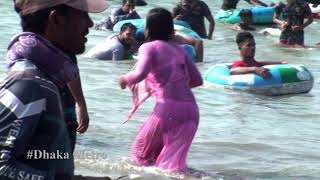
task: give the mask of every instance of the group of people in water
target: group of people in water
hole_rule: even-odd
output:
[[[275,12],[273,22],[278,25],[281,29],[279,44],[286,47],[302,48],[304,45],[304,28],[311,24],[313,20],[313,16],[307,3],[302,0],[287,0],[287,6],[281,2],[277,5],[273,3],[269,5],[274,6]],[[201,38],[212,39],[215,25],[215,22],[209,7],[205,2],[198,0],[182,0],[173,8],[172,15],[175,20],[181,20],[188,23],[191,29],[197,33]],[[105,41],[96,46],[88,52],[86,56],[88,57],[105,60],[122,60],[130,58],[130,54],[137,52],[137,48],[145,41],[144,35],[139,32],[132,32],[131,36],[123,37],[124,32],[122,28],[118,35],[112,35]],[[112,31],[113,26],[121,20],[136,19],[141,19],[140,15],[135,11],[135,0],[123,0],[121,7],[113,9],[110,14],[100,22],[95,25],[95,29],[108,29]],[[238,31],[255,31],[256,29],[253,24],[253,15],[250,9],[242,9],[239,14],[241,21],[233,25],[232,28]],[[201,63],[203,54],[203,40],[192,37],[184,36],[185,37],[180,37],[178,42],[192,45],[195,49],[197,57],[196,61]],[[238,0],[236,1],[224,0],[221,9],[233,14],[233,10],[237,8]],[[259,6],[268,6],[266,3],[258,0],[246,0],[248,3]],[[209,29],[207,33],[204,21],[206,17],[209,23]],[[140,34],[138,37],[135,33]]]
[[[8,50],[8,72],[0,88],[0,133],[3,138],[0,142],[0,178],[5,179],[107,179],[107,177],[95,178],[91,177],[75,176],[74,171],[73,151],[76,138],[76,132],[84,133],[89,125],[89,117],[85,100],[83,95],[76,55],[80,54],[85,51],[86,36],[93,25],[88,13],[101,12],[110,6],[105,0],[72,0],[68,1],[60,0],[14,0],[15,9],[21,19],[21,24],[23,32],[15,36],[10,43]],[[187,167],[186,161],[188,152],[198,127],[199,121],[199,110],[194,96],[191,89],[202,85],[203,81],[200,73],[188,54],[180,44],[193,44],[197,52],[197,61],[203,61],[203,45],[202,40],[183,36],[174,35],[174,18],[188,22],[193,30],[203,38],[212,39],[215,23],[208,6],[201,0],[181,0],[174,9],[173,13],[163,8],[154,8],[149,11],[146,17],[143,41],[136,41],[135,37],[136,27],[130,23],[123,24],[118,35],[113,35],[107,39],[108,48],[113,49],[100,56],[116,60],[125,59],[130,53],[138,50],[137,61],[132,70],[119,78],[119,85],[121,89],[129,88],[133,93],[134,105],[128,116],[128,120],[132,117],[141,104],[150,96],[155,96],[155,105],[152,113],[140,129],[134,141],[131,151],[131,159],[136,165],[149,166],[153,165],[163,170],[176,171],[186,171]],[[275,20],[284,28],[280,37],[281,43],[294,46],[303,44],[303,29],[313,21],[309,16],[310,9],[300,0],[287,0],[289,4],[284,7],[284,19],[278,20],[279,16],[275,14]],[[240,60],[235,61],[231,68],[231,74],[257,73],[266,79],[271,78],[271,74],[262,66],[270,64],[283,64],[287,62],[260,62],[255,60],[255,40],[250,32],[240,32],[236,38],[240,53]],[[123,0],[122,8],[113,11],[100,27],[105,25],[109,30],[117,21],[130,17],[140,17],[134,9],[136,3],[131,0]],[[51,153],[59,151],[69,155],[64,159],[44,159],[38,160],[28,158],[29,151],[39,150]],[[237,1],[224,0],[223,9],[229,9],[236,8]],[[204,17],[209,20],[209,30],[207,34],[204,24]],[[251,3],[265,4],[259,1],[247,1]],[[80,110],[76,113],[76,104]],[[77,116],[81,122],[78,126]],[[304,23],[305,17],[309,19]]]

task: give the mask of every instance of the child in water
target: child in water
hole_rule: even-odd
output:
[[[125,89],[128,85],[133,92],[135,105],[129,116],[129,119],[137,108],[145,99],[151,95],[155,96],[155,104],[153,112],[144,124],[140,129],[132,146],[131,155],[132,160],[136,165],[149,166],[154,165],[161,169],[172,171],[184,171],[187,169],[186,160],[189,149],[198,127],[199,117],[199,110],[191,88],[203,85],[202,77],[197,69],[182,47],[176,43],[170,40],[173,32],[173,22],[171,14],[168,10],[161,8],[155,8],[149,11],[146,19],[145,34],[148,41],[139,48],[138,59],[134,69],[125,75],[121,76],[119,83],[122,89]],[[139,85],[143,85],[146,94],[141,101],[141,97]]]
[[[261,66],[267,65],[278,64],[285,64],[288,62],[280,62],[260,61],[261,62],[256,61],[254,57],[255,55],[255,41],[253,35],[249,32],[241,32],[237,34],[236,39],[240,53],[241,60],[236,60],[232,65],[230,70],[231,74],[242,74],[255,73],[261,76],[265,79],[270,79],[272,76],[268,69],[267,69]]]
[[[248,9],[244,9],[240,11],[239,15],[241,19],[241,22],[237,23],[232,27],[234,30],[241,31],[254,31],[256,30],[255,27],[252,26],[252,12]]]

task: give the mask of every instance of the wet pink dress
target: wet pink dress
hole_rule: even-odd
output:
[[[186,53],[185,50],[176,43],[157,40],[143,44],[139,49],[138,61],[134,70],[124,76],[133,91],[134,99],[139,97],[139,92],[135,85],[143,83],[147,88],[147,92],[155,97],[155,106],[152,113],[140,129],[132,146],[131,154],[131,158],[136,164],[146,166],[154,165],[159,168],[172,171],[185,171],[187,167],[186,162],[187,154],[197,129],[199,120],[199,111],[194,97],[190,88],[202,85],[203,81],[199,72]],[[139,100],[135,102],[134,112],[140,104]],[[148,95],[141,97],[144,98],[148,97]]]

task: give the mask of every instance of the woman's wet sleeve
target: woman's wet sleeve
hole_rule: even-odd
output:
[[[138,55],[138,59],[133,69],[123,77],[128,81],[128,85],[134,84],[139,82],[146,78],[146,77],[151,70],[152,65],[153,53],[152,46],[149,44],[144,44],[139,48]]]

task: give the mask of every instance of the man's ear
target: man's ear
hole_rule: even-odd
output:
[[[48,20],[48,26],[50,23],[51,27],[52,28],[56,27],[58,28],[64,26],[66,22],[65,21],[65,16],[60,15],[58,11],[56,10],[52,10],[49,15]]]
[[[52,10],[49,15],[48,18],[48,20],[44,35],[47,36],[45,37],[51,41],[59,41],[57,40],[63,38],[65,30],[66,20],[65,16],[60,15],[57,10]]]

